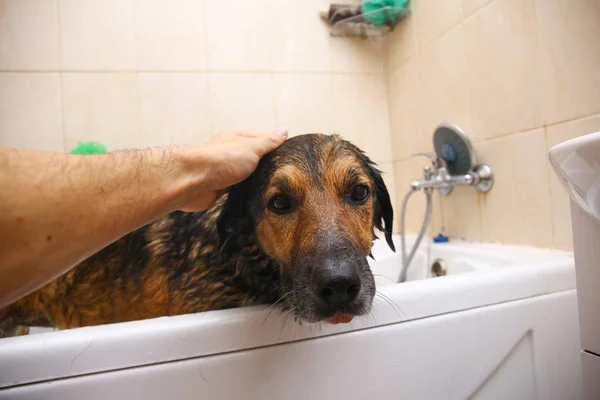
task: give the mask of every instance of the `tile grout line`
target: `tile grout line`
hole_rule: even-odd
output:
[[[532,15],[533,23],[533,34],[535,42],[536,61],[539,71],[543,71],[543,56],[542,41],[538,13],[538,9],[536,6],[536,1],[531,0]],[[546,79],[545,74],[542,73],[537,75],[538,82],[537,82],[539,90],[537,92],[538,101],[541,108],[540,113],[543,121],[546,119],[547,109],[547,96],[542,95],[546,86]],[[546,139],[547,137],[547,125],[543,123],[545,145],[547,143]]]
[[[463,22],[464,22],[468,21],[472,19],[478,14],[479,14],[485,9],[491,6],[496,0],[490,0],[485,4],[474,11],[468,16],[464,17]]]
[[[276,83],[275,74],[271,73],[270,75],[272,88],[271,90],[271,94],[273,105],[273,107],[274,125],[278,127],[275,129],[279,129],[279,125],[283,125],[279,120],[279,115],[276,98],[277,100],[277,87]],[[286,127],[286,129],[290,129],[288,128]]]
[[[63,152],[68,153],[69,151],[67,144],[67,133],[65,113],[65,98],[64,81],[62,72],[63,66],[63,54],[62,35],[62,31],[60,13],[60,0],[56,0],[55,3],[56,8],[55,13],[57,25],[58,35],[58,42],[59,64],[59,71],[57,72],[59,81],[59,90],[60,108],[61,128],[63,143]]]
[[[207,12],[207,8],[206,1],[202,0],[201,4],[202,18],[201,17],[202,26],[204,58],[206,70],[210,70],[209,65],[210,67],[210,58],[208,48],[209,50],[209,38],[207,24],[207,17],[206,19]]]
[[[411,15],[410,15],[413,19],[414,23],[412,25],[411,29],[414,41],[415,49],[414,53],[419,53],[421,50],[421,44],[418,37],[417,32],[418,22],[415,15],[414,14],[411,9]]]
[[[417,22],[411,9],[409,16],[401,23],[408,23],[408,17],[411,21],[409,28],[409,34],[412,38],[413,51],[412,51],[407,54],[401,59],[396,63],[391,63],[389,59],[389,44],[384,50],[384,57],[386,62],[384,66],[384,71],[386,75],[391,75],[399,66],[407,61],[411,57],[415,54],[419,52],[419,48],[417,36],[416,29]],[[389,35],[385,38],[389,43]]]
[[[206,20],[206,1],[202,0],[201,5],[201,10],[202,14],[201,17],[202,27],[203,41],[204,61],[207,68],[209,64],[208,43],[208,36]],[[210,93],[209,73],[204,73],[205,93],[207,97],[207,114],[209,135],[213,135],[217,133],[213,129],[212,107],[212,103]]]
[[[136,120],[139,138],[141,139],[141,143],[147,143],[144,133],[142,132],[141,115],[141,92],[140,77],[137,72],[135,76],[136,104],[137,102],[136,113]],[[137,34],[136,16],[138,8],[138,2],[134,0],[130,2],[132,9],[132,31],[134,63],[136,70],[140,63],[139,62]]]
[[[552,195],[552,189],[551,166],[549,162],[548,158],[546,158],[546,166],[545,171],[546,169],[548,187],[548,191],[550,206],[550,219],[552,234],[552,241],[554,248],[558,248],[556,241],[556,226],[555,216],[553,212],[554,207],[554,203]],[[548,131],[546,126],[544,126],[544,139],[546,150],[547,152],[549,143],[548,140]]]
[[[467,80],[467,94],[469,114],[468,122],[471,126],[473,123],[473,95],[472,90],[473,86],[471,81],[472,77],[471,71],[472,67],[468,54],[469,50],[468,39],[463,42],[463,55],[466,68]],[[481,195],[477,191],[475,194],[476,197],[477,231],[479,241],[483,241],[484,235],[484,230],[483,211],[484,207],[483,202],[483,196],[488,195],[486,194]],[[465,15],[464,5],[461,1],[461,17],[462,17],[460,25],[466,31],[465,24],[468,19]],[[469,17],[471,17],[476,14],[486,5],[472,13]]]
[[[269,37],[268,64],[270,68],[271,94],[272,105],[273,113],[273,125],[275,126],[270,129],[278,129],[284,125],[280,120],[280,113],[279,108],[277,102],[277,94],[279,90],[278,85],[277,86],[278,81],[275,76],[276,75],[273,70],[275,63],[275,56],[273,48],[274,42],[271,37]],[[271,23],[269,29],[270,36],[274,36],[276,33],[276,27],[275,23]],[[268,8],[268,4],[264,3],[262,6],[264,9]],[[285,128],[288,129],[288,135],[290,134],[289,130],[290,128],[286,126]]]
[[[395,162],[394,157],[395,159],[394,150],[395,147],[394,142],[394,130],[392,125],[391,94],[391,73],[388,73],[386,68],[386,72],[384,75],[385,88],[386,100],[386,106],[388,113],[388,122],[390,137],[390,142],[392,149],[392,166]],[[395,200],[398,202],[398,199]],[[396,179],[394,176],[394,180]]]
[[[600,115],[600,111],[595,111],[595,112],[581,116],[571,118],[552,123],[544,125],[547,127],[551,127],[567,123],[574,122],[578,120],[590,118],[595,116]]]
[[[329,123],[331,127],[337,130],[337,126],[336,109],[335,105],[337,104],[336,97],[334,92],[334,88],[333,75],[328,75],[328,88],[329,96],[331,103],[329,110],[328,116],[329,120]]]
[[[464,17],[462,8],[461,4],[461,15],[462,17],[460,22],[449,28],[436,37],[427,44],[419,44],[416,34],[416,27],[417,23],[416,18],[413,24],[413,31],[415,46],[415,50],[409,54],[396,65],[392,67],[388,72],[386,69],[386,73],[392,74],[400,65],[406,63],[409,59],[413,58],[416,54],[421,53],[423,49],[427,49],[427,48],[440,40],[445,36],[462,26],[473,18],[483,10],[492,4],[497,0],[491,0],[486,4],[482,6],[468,16]]]
[[[562,120],[548,124],[545,124],[525,130],[515,131],[486,139],[473,141],[473,145],[475,145],[494,141],[520,135],[523,134],[527,134],[539,129],[547,128],[565,124],[589,118],[600,115],[600,112],[596,111],[592,113]]]
[[[463,25],[463,21],[460,22],[443,33],[438,37],[427,44],[420,46],[413,51],[409,54],[392,68],[388,71],[386,71],[387,74],[391,74],[395,72],[400,66],[407,63],[407,62],[423,52],[423,50],[427,50],[431,46],[436,43],[448,34],[449,34],[459,27]],[[416,38],[414,42],[417,42]]]
[[[200,69],[196,70],[176,69],[140,69],[136,68],[132,69],[89,69],[85,70],[75,69],[64,69],[0,69],[0,73],[21,73],[25,74],[32,73],[94,73],[98,74],[121,73],[153,73],[176,74],[198,74],[202,73],[209,74],[263,74],[313,75],[333,75],[356,76],[380,76],[386,74],[383,72],[356,72],[334,71],[301,71],[279,70],[220,70]]]
[[[479,240],[483,242],[484,241],[484,237],[483,232],[484,232],[483,225],[484,227],[483,218],[483,204],[482,206],[483,201],[482,198],[487,195],[487,193],[483,194],[483,196],[479,194],[479,192],[476,192],[477,200],[477,205],[479,228]]]

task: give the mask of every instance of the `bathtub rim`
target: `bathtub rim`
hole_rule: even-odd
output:
[[[568,257],[560,257],[537,265],[524,264],[482,272],[474,272],[380,287],[379,291],[393,302],[401,305],[401,313],[380,297],[375,297],[375,309],[369,318],[355,319],[352,324],[344,325],[298,326],[288,320],[281,328],[282,317],[276,309],[263,324],[266,306],[258,306],[152,319],[10,338],[0,340],[0,388],[153,364],[214,355],[344,333],[415,320],[574,289],[575,285],[574,260]]]

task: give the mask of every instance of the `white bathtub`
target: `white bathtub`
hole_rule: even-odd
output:
[[[377,262],[371,262],[381,296],[376,297],[372,314],[346,325],[297,326],[290,318],[262,307],[228,310],[39,334],[0,340],[0,399],[276,399],[468,399],[583,399],[579,358],[579,339],[573,259],[569,254],[547,250],[490,244],[451,243],[422,245],[408,274],[410,282],[394,285],[400,271],[400,258],[379,241],[373,251]],[[431,262],[442,259],[448,275],[429,279]]]

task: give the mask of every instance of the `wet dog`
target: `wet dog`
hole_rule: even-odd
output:
[[[367,261],[377,230],[383,232],[390,247],[394,248],[391,236],[393,213],[390,197],[379,170],[359,148],[335,135],[310,134],[293,137],[276,150],[262,158],[256,170],[248,179],[233,187],[207,211],[198,213],[174,212],[121,238],[49,284],[0,311],[0,337],[24,333],[23,327],[44,326],[62,329],[120,322],[260,304],[277,304],[290,310],[298,323],[331,322],[349,322],[353,317],[366,314],[370,311],[375,291],[375,283]]]

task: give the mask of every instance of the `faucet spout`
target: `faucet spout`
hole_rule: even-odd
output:
[[[464,153],[456,153],[447,149],[442,151],[436,149],[437,154],[419,153],[413,154],[413,156],[422,156],[426,157],[430,160],[431,164],[423,168],[423,175],[421,179],[413,181],[411,184],[412,191],[420,190],[422,189],[430,192],[437,189],[441,195],[446,195],[450,194],[454,186],[461,185],[469,185],[474,186],[479,192],[486,192],[490,190],[493,185],[493,174],[491,168],[486,165],[475,165],[475,157],[471,150]],[[446,128],[442,127],[435,132],[434,139],[440,137],[445,140],[447,135],[437,133],[439,132],[444,133]],[[470,149],[470,143],[466,137],[462,137],[464,149]],[[440,154],[444,154],[444,151],[448,151],[447,159],[442,157]],[[461,155],[462,159],[456,160],[456,154]],[[468,162],[468,168],[465,168],[465,162]],[[465,158],[464,154],[470,156]],[[452,129],[459,129],[455,127]]]
[[[437,189],[449,189],[457,185],[473,185],[476,179],[472,174],[461,175],[455,176],[438,174],[433,176],[429,179],[416,180],[412,182],[411,186],[413,190],[428,189],[426,188]]]
[[[432,173],[422,179],[413,181],[411,185],[412,190],[429,189],[438,189],[442,195],[448,195],[452,190],[454,186],[461,185],[468,185],[475,186],[480,192],[486,192],[490,190],[493,183],[493,175],[490,168],[486,165],[479,165],[472,171],[463,175],[450,175],[446,168],[442,167],[436,170]]]

